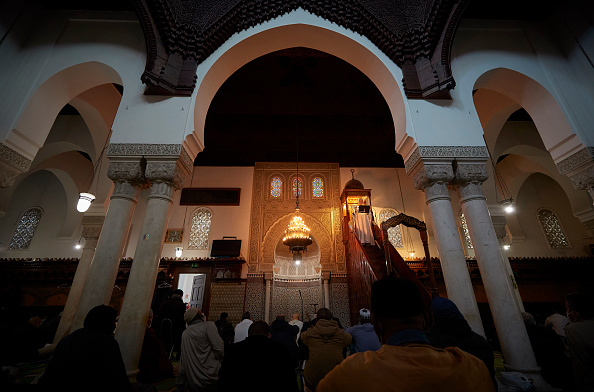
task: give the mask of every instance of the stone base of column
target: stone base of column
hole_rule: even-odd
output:
[[[533,385],[536,391],[547,391],[562,392],[563,390],[559,388],[552,386],[545,381],[541,374],[541,368],[539,367],[531,369],[518,368],[514,368],[510,366],[504,364],[505,370],[511,372],[518,372],[524,374],[528,379],[532,381],[532,385]]]

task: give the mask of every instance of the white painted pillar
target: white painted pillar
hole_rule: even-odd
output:
[[[71,286],[65,306],[61,316],[59,325],[56,332],[53,343],[57,343],[71,332],[70,330],[88,274],[92,259],[93,259],[104,219],[104,216],[84,216],[82,220],[82,236],[85,240],[85,244],[77,268],[76,273]]]
[[[477,304],[462,245],[451,204],[451,200],[447,184],[453,180],[454,176],[451,163],[433,164],[429,165],[421,162],[411,173],[415,181],[415,187],[424,191],[427,204],[430,210],[433,226],[433,232],[439,253],[440,261],[448,298],[454,302],[469,324],[472,330],[480,335],[485,336],[484,330]]]
[[[265,292],[265,305],[264,320],[268,323],[270,323],[270,306],[271,292],[271,288],[272,274],[268,273],[265,273],[264,276],[266,285]]]
[[[180,188],[184,177],[189,174],[190,168],[185,167],[182,161],[172,157],[168,159],[151,157],[147,161],[145,176],[151,183],[151,192],[148,197],[146,210],[137,244],[119,319],[115,337],[119,344],[128,375],[134,379],[138,371],[138,364],[151,303],[154,291],[163,244],[163,241],[172,204],[172,195],[175,188]]]
[[[481,185],[488,177],[484,163],[462,164],[458,163],[456,168],[455,179],[462,209],[466,218],[469,232],[475,251],[476,257],[502,349],[505,363],[510,370],[517,371],[527,374],[534,382],[536,388],[549,387],[540,375],[540,369],[537,365],[521,314],[516,301],[511,281],[502,256]]]
[[[326,278],[323,279],[324,300],[324,307],[328,308],[326,309],[331,309],[330,301],[329,288],[329,280]]]
[[[140,159],[134,161],[118,162],[111,162],[107,176],[114,181],[114,188],[103,226],[107,230],[102,230],[97,245],[87,278],[72,325],[71,330],[73,331],[82,327],[85,318],[89,310],[98,305],[109,305],[117,275],[120,260],[122,255],[130,224],[137,201],[140,183],[144,182],[143,169]]]
[[[504,239],[507,234],[505,229],[506,221],[505,216],[491,215],[491,219],[493,223],[494,229],[499,242],[499,248],[502,254],[503,259],[511,281],[512,281],[512,286],[518,307],[521,312],[526,312],[521,297],[518,286],[513,273],[506,250],[503,248],[504,244]]]

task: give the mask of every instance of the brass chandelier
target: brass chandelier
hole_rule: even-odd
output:
[[[285,235],[283,239],[283,244],[289,247],[289,252],[293,254],[293,260],[296,266],[300,265],[302,258],[302,253],[307,251],[307,246],[311,245],[313,241],[310,236],[310,230],[303,220],[300,215],[299,202],[299,195],[301,191],[299,184],[300,179],[298,170],[299,158],[299,117],[297,117],[297,162],[296,185],[296,203],[295,214],[285,231]]]

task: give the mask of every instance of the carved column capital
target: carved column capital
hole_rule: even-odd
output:
[[[497,215],[491,215],[491,219],[495,230],[495,233],[498,239],[502,239],[507,235],[506,228],[506,218],[505,216]]]
[[[176,159],[172,160],[148,160],[145,173],[145,177],[153,184],[163,182],[168,184],[176,189],[180,189],[185,179],[190,173],[180,159]]]
[[[0,188],[11,188],[16,177],[22,173],[27,172],[32,162],[32,161],[12,149],[4,144],[0,142]]]
[[[429,186],[437,183],[440,184],[448,184],[454,177],[453,169],[451,164],[429,164],[423,163],[417,166],[416,170],[412,172],[414,184],[416,189],[422,190]]]
[[[94,239],[98,239],[100,234],[105,217],[103,216],[84,216],[82,220],[82,237],[87,240]]]
[[[144,169],[145,163],[139,159],[132,161],[112,161],[110,164],[107,175],[114,183],[114,189],[111,198],[121,198],[128,199],[135,202],[140,188],[146,186],[146,180],[144,176]]]
[[[581,190],[587,190],[594,199],[594,147],[583,147],[583,148],[566,158],[556,163],[556,165],[560,173],[565,175],[570,178],[575,188]]]

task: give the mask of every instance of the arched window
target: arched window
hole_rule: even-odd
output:
[[[271,182],[271,196],[274,197],[280,197],[282,194],[282,180],[278,177],[274,177]]]
[[[294,178],[292,184],[292,189],[293,197],[297,197],[297,193],[298,194],[300,198],[302,195],[302,188],[303,190],[302,182],[301,178]]]
[[[549,244],[552,249],[559,249],[570,248],[570,245],[565,234],[561,225],[557,217],[552,210],[545,209],[541,209],[538,213],[538,218],[546,237]]]
[[[39,208],[30,208],[24,212],[20,219],[17,227],[9,245],[9,249],[28,249],[41,218],[42,214],[42,210]]]
[[[464,237],[464,241],[468,249],[473,249],[473,245],[469,234],[467,223],[465,217],[463,213],[460,213],[460,218],[462,229],[462,230]]]
[[[394,248],[403,248],[403,240],[402,233],[400,225],[392,227],[387,230],[388,235],[388,239]],[[382,210],[379,216],[380,222],[382,223],[387,220],[394,216],[398,215],[398,212],[391,208],[387,208]]]
[[[318,198],[320,198],[324,196],[324,191],[323,186],[324,186],[322,178],[318,177],[314,177],[312,184],[313,193],[313,197]]]
[[[211,227],[212,217],[211,211],[205,208],[198,208],[193,214],[191,220],[190,232],[188,249],[208,249],[209,245],[209,236]]]

